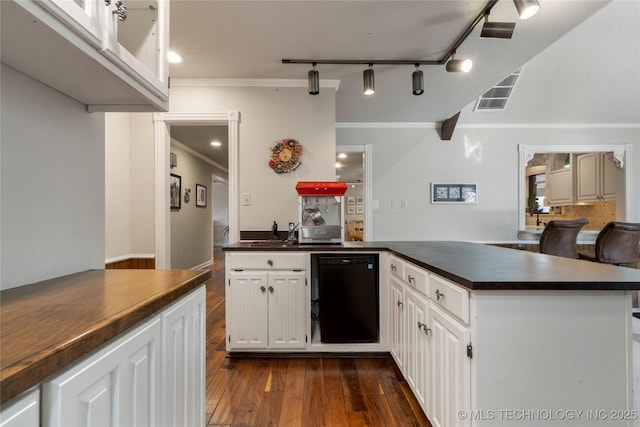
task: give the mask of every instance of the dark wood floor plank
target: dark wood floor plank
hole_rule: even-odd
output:
[[[243,397],[250,378],[247,371],[251,371],[249,364],[242,359],[231,359],[229,364],[230,368],[228,371],[229,376],[228,380],[228,384],[221,397],[212,417],[213,425],[230,425],[233,419]]]
[[[262,400],[270,373],[270,364],[264,359],[248,359],[244,361],[247,368],[246,376],[251,379],[248,383],[239,405],[236,410],[231,424],[234,426],[254,426],[257,413]]]
[[[345,405],[348,412],[353,412],[366,411],[367,407],[364,400],[364,394],[359,379],[358,371],[356,365],[355,359],[351,358],[340,358],[339,363],[340,367]]]
[[[282,407],[279,421],[279,425],[284,427],[288,426],[295,427],[301,426],[303,421],[303,411],[305,380],[305,373],[306,365],[304,359],[291,359],[288,367]]]
[[[323,369],[323,378],[325,397],[324,403],[325,423],[326,427],[348,427],[349,423],[347,413],[343,392],[341,371],[339,359],[331,358],[325,358],[322,363]]]
[[[413,414],[412,408],[406,400],[399,381],[387,376],[381,378],[382,386],[388,403],[395,420],[400,425],[404,427],[414,426],[416,427],[421,426],[420,422],[416,420]]]
[[[323,360],[321,358],[305,359],[306,364],[305,387],[304,391],[303,412],[304,414],[302,427],[325,427],[324,415],[325,401],[325,395],[323,385],[323,377],[322,364]]]

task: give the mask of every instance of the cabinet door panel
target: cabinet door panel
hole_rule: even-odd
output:
[[[205,287],[203,286],[163,313],[163,328],[164,332],[163,349],[163,371],[166,379],[164,389],[166,393],[163,401],[164,416],[162,422],[164,426],[199,427],[204,425],[204,414],[205,363],[204,359],[205,349]]]
[[[405,294],[406,308],[406,338],[407,336],[406,355],[405,376],[413,391],[416,398],[428,415],[427,407],[428,389],[427,385],[430,354],[429,355],[430,346],[427,331],[430,333],[429,304],[426,299],[408,287]]]
[[[227,325],[229,338],[227,342],[229,349],[266,349],[268,345],[268,288],[268,272],[230,272],[228,288],[229,289],[227,312],[228,318]]]
[[[391,280],[390,293],[391,332],[391,353],[396,363],[402,371],[404,368],[404,348],[403,350],[404,340],[403,336],[404,332],[403,322],[404,290],[404,284],[392,276]]]
[[[160,407],[155,385],[159,383],[160,370],[158,362],[159,358],[161,330],[160,318],[156,317],[69,369],[43,384],[43,426],[114,426],[118,425],[149,426],[156,424],[157,417],[155,411]],[[142,424],[133,423],[137,418]]]
[[[576,178],[576,201],[595,201],[599,199],[600,193],[600,153],[590,153],[588,154],[578,155],[576,158],[577,171]]]
[[[268,310],[269,322],[269,347],[274,348],[305,348],[306,344],[305,333],[306,328],[305,281],[305,272],[269,272],[269,305]]]
[[[469,425],[469,419],[461,420],[458,416],[458,411],[470,411],[471,376],[470,371],[470,360],[467,356],[466,346],[470,341],[470,332],[450,316],[432,304],[431,309],[431,326],[433,334],[431,345],[431,376],[432,380],[431,399],[431,421],[433,425],[438,427],[465,426]]]
[[[563,171],[552,172],[548,172],[546,179],[546,188],[548,201],[544,203],[552,206],[559,205],[564,205],[573,203],[573,176],[571,170],[561,170]]]
[[[602,168],[602,172],[601,195],[604,200],[616,200],[617,178],[620,171],[615,165],[614,162],[609,159],[607,154],[603,153],[601,158]]]
[[[81,36],[94,47],[100,49],[102,45],[103,30],[102,25],[103,15],[106,13],[107,9],[103,1],[85,0],[76,1],[72,0],[43,0],[37,4],[47,10],[58,18],[68,27]]]
[[[40,398],[39,387],[34,390],[22,395],[11,403],[7,404],[0,413],[0,427],[36,427],[40,426]]]

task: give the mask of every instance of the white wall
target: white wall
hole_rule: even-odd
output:
[[[85,106],[3,65],[1,69],[1,179],[1,191],[0,195],[1,213],[0,289],[6,289],[89,269],[104,268],[105,239],[105,145],[104,113],[87,113]]]
[[[181,176],[181,209],[171,209],[170,217],[171,231],[171,269],[186,269],[193,268],[211,261],[213,248],[212,233],[211,174],[217,169],[197,157],[192,155],[178,146],[172,145],[170,150],[178,156],[178,167],[171,169],[171,173]],[[196,183],[207,187],[207,200],[206,207],[196,207]],[[184,198],[186,189],[190,189],[190,201],[186,202]]]
[[[294,187],[298,181],[335,180],[335,92],[331,89],[323,89],[318,96],[309,96],[305,87],[244,87],[184,86],[172,80],[170,112],[217,112],[240,111],[239,138],[239,151],[240,166],[239,193],[249,193],[251,197],[251,206],[244,206],[240,202],[240,230],[269,230],[275,219],[283,231],[291,220],[297,222],[298,210],[298,197]],[[287,174],[276,174],[268,165],[270,147],[283,138],[295,138],[304,148],[301,164],[295,171]]]
[[[490,242],[516,241],[518,226],[518,144],[542,145],[547,144],[633,144],[633,164],[626,166],[632,168],[632,182],[640,183],[640,128],[546,128],[472,128],[458,127],[451,141],[441,141],[434,128],[338,128],[337,133],[338,145],[372,144],[373,200],[379,200],[379,209],[373,211],[373,240],[464,240]],[[430,182],[453,183],[478,183],[478,203],[474,205],[430,204]],[[631,202],[632,216],[628,221],[640,222],[640,194],[634,190]],[[391,200],[406,201],[406,208],[391,209]]]

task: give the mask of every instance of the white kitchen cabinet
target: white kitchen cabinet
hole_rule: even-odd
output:
[[[461,413],[470,414],[471,404],[471,361],[468,346],[470,342],[470,331],[437,305],[432,303],[430,313],[430,324],[432,329],[431,358],[431,402],[429,418],[434,427],[469,426],[470,418],[459,417]]]
[[[0,427],[38,427],[40,424],[40,397],[39,388],[35,388],[22,394],[3,406],[0,412]]]
[[[426,297],[408,286],[405,292],[406,311],[406,362],[405,366],[406,378],[412,389],[416,398],[428,416],[430,412],[429,403],[431,375],[430,369],[431,351],[431,337],[432,333],[429,302]]]
[[[205,412],[204,403],[206,368],[205,364],[206,342],[206,313],[205,308],[206,294],[205,287],[203,286],[175,303],[163,311],[162,318],[163,339],[162,344],[162,369],[164,381],[162,407],[162,425],[168,427],[200,427],[205,425]]]
[[[404,371],[405,357],[404,318],[404,284],[392,275],[390,285],[390,318],[391,316],[390,350],[391,354],[400,370]]]
[[[284,254],[255,253],[251,254],[227,254],[228,269],[227,274],[227,350],[305,349],[307,344],[307,285],[305,263],[305,256],[301,254]]]
[[[546,199],[545,204],[549,206],[560,206],[572,204],[574,203],[573,174],[571,168],[547,172],[546,181]]]
[[[169,82],[167,57],[169,24],[169,0],[152,0],[148,1],[132,0],[124,1],[127,11],[127,19],[121,22],[113,12],[116,7],[116,0],[107,5],[103,0],[7,0],[0,2],[2,25],[2,62],[42,83],[59,91],[86,105],[89,111],[167,111]]]
[[[609,158],[606,153],[587,153],[576,156],[576,202],[594,202],[610,200],[615,200],[616,194],[617,175],[618,171],[615,165]]]
[[[159,316],[155,316],[121,337],[111,342],[79,363],[43,383],[42,388],[43,397],[42,422],[44,427],[134,425],[139,426],[154,426],[161,422],[159,398],[161,380],[160,357],[161,323]]]

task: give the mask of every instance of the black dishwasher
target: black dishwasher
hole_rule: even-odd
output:
[[[322,343],[366,343],[379,342],[379,294],[378,271],[378,254],[312,254],[312,272],[314,281],[317,286],[317,316],[319,321],[320,337]]]

